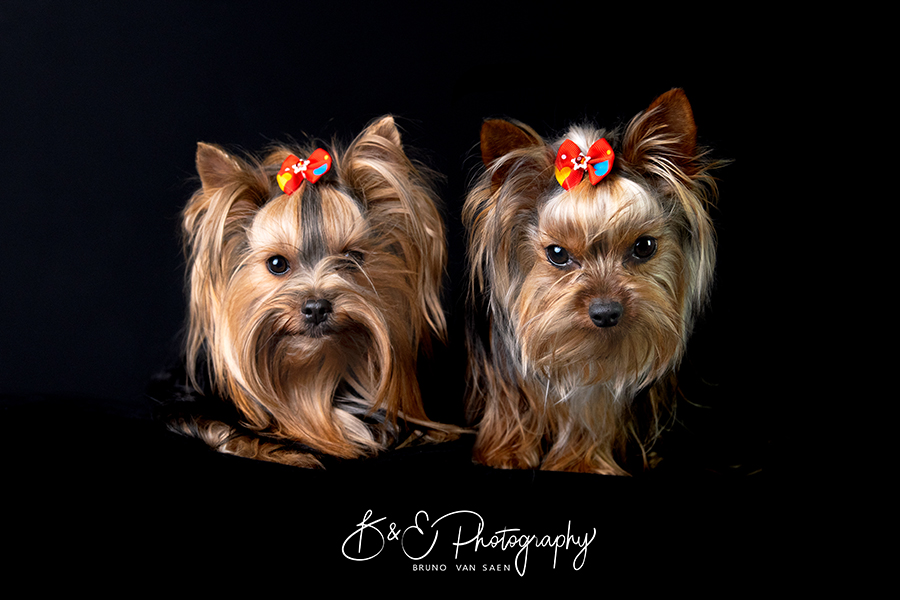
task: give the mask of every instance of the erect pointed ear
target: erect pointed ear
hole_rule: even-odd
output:
[[[635,117],[629,125],[626,131],[623,150],[626,160],[635,165],[640,165],[649,161],[656,157],[662,157],[690,175],[697,148],[697,132],[691,106],[683,90],[677,88],[663,94],[651,103],[647,110]]]
[[[373,122],[360,133],[349,146],[344,157],[345,161],[351,159],[376,160],[394,163],[400,160],[405,160],[400,133],[393,117],[388,115]]]
[[[242,170],[240,164],[219,147],[211,144],[200,142],[197,147],[196,160],[196,166],[204,191],[209,192],[214,189],[222,187],[230,181]]]
[[[676,135],[680,141],[682,153],[687,156],[692,156],[696,149],[696,127],[691,106],[683,90],[677,88],[665,93],[656,99],[648,108],[648,113],[653,112],[656,119],[669,128],[672,135]]]
[[[378,136],[384,138],[397,146],[402,146],[400,133],[392,116],[387,115],[369,125],[362,135],[365,136]]]
[[[267,201],[271,185],[269,175],[256,163],[251,164],[240,158],[231,156],[219,147],[211,144],[197,143],[196,166],[201,182],[201,188],[194,193],[184,209],[182,226],[188,241],[196,246],[208,249],[220,246],[222,236],[243,234],[243,219],[249,218]],[[226,231],[226,220],[229,226],[235,225],[235,231]],[[206,237],[202,240],[196,236]]]
[[[337,163],[341,176],[350,186],[359,190],[367,199],[370,190],[381,185],[385,180],[386,167],[393,171],[405,172],[413,168],[403,149],[400,133],[392,116],[385,116],[373,122],[367,127],[353,140]]]
[[[544,145],[543,139],[530,127],[522,123],[497,119],[489,119],[484,122],[481,129],[480,142],[482,161],[486,167],[491,168],[498,160],[514,151]],[[492,175],[492,187],[495,191],[505,179],[513,163],[509,161],[498,166]]]
[[[526,147],[540,145],[544,143],[541,137],[531,128],[524,124],[500,119],[489,119],[484,122],[481,129],[480,143],[482,158],[485,166],[489,167],[499,158],[514,150]]]

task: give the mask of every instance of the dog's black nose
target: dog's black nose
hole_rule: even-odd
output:
[[[302,311],[307,321],[314,325],[320,324],[326,320],[328,316],[333,310],[332,304],[327,299],[309,299],[303,306]]]
[[[589,315],[593,323],[599,327],[611,327],[617,324],[623,313],[623,307],[619,302],[599,299],[596,299],[591,302],[589,309]]]

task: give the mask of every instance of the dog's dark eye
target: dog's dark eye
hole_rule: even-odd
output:
[[[351,250],[344,253],[343,257],[344,259],[345,267],[350,268],[361,268],[364,262],[364,256],[362,252],[356,251]]]
[[[344,254],[345,258],[351,262],[361,266],[364,261],[364,256],[362,252],[356,251],[349,251]]]
[[[286,274],[290,269],[288,261],[283,256],[277,255],[267,259],[266,264],[269,271],[271,273],[278,276]]]
[[[546,248],[546,254],[548,259],[554,266],[563,267],[567,265],[571,262],[571,258],[567,250],[557,245],[551,245]]]
[[[657,240],[650,236],[641,236],[635,243],[632,250],[632,253],[635,258],[642,261],[649,259],[654,255],[657,249]]]

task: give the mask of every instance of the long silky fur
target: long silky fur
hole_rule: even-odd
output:
[[[587,125],[576,126],[551,144],[521,123],[486,122],[481,139],[486,168],[468,194],[462,216],[468,232],[472,323],[469,328],[469,419],[479,427],[474,456],[477,461],[490,466],[626,474],[622,465],[629,438],[638,442],[644,459],[671,412],[677,383],[674,376],[696,316],[708,297],[715,261],[715,239],[708,208],[717,193],[709,159],[696,146],[695,126],[687,99],[679,89],[661,96],[622,129],[607,131]],[[595,187],[585,180],[568,193],[555,182],[553,162],[559,145],[568,137],[585,149],[604,136],[617,152],[613,172]],[[559,227],[562,234],[589,249],[601,241],[617,251],[587,261],[581,270],[542,275],[542,235],[545,228]],[[627,338],[622,324],[601,332],[573,325],[582,315],[589,289],[619,292],[626,304]],[[643,231],[658,231],[668,245],[636,273],[625,273],[618,263],[621,250]],[[593,352],[615,347],[615,355],[597,356]],[[600,346],[595,338],[602,335],[616,342]]]
[[[201,438],[220,451],[303,466],[319,466],[316,453],[347,459],[373,454],[396,443],[402,427],[397,420],[428,424],[416,377],[416,361],[420,348],[427,349],[433,336],[443,339],[446,327],[439,294],[446,261],[444,229],[429,171],[409,161],[391,116],[373,123],[346,148],[332,146],[333,170],[314,185],[306,182],[291,196],[283,195],[274,177],[287,155],[308,156],[315,147],[274,147],[262,158],[234,156],[215,146],[199,144],[197,163],[202,184],[183,212],[184,245],[188,264],[189,308],[185,352],[189,381],[198,391],[206,387],[199,372],[208,372],[212,391],[233,404],[241,417],[239,425],[200,417],[173,421],[171,428]],[[305,298],[322,296],[332,299],[336,332],[325,338],[305,333],[300,307]],[[265,272],[266,255],[290,253],[291,272],[280,280]],[[302,219],[304,203],[315,203],[324,226],[316,232]],[[364,254],[361,262],[333,245],[344,239]],[[305,243],[322,256],[300,256]]]

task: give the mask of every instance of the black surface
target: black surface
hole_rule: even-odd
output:
[[[444,578],[495,578],[504,583],[551,576],[592,577],[621,562],[633,567],[662,553],[668,566],[685,561],[685,551],[717,572],[728,563],[752,564],[753,553],[778,533],[794,508],[771,476],[736,477],[689,467],[630,478],[532,471],[497,471],[470,463],[471,439],[387,453],[377,458],[329,465],[330,469],[312,471],[214,453],[197,442],[166,432],[149,420],[119,415],[90,399],[5,398],[2,418],[12,433],[5,437],[11,452],[2,460],[10,544],[64,557],[66,570],[97,562],[132,570],[149,561],[224,575],[246,560],[245,568],[292,566],[313,579],[335,569],[355,583],[368,576]],[[551,549],[531,543],[526,557],[516,546],[480,548],[465,543],[456,554],[454,542],[472,540],[481,524],[484,543],[497,534],[539,536],[591,535],[591,540],[581,558],[574,544],[559,549],[555,566]],[[362,523],[371,523],[360,551],[358,532]],[[783,550],[767,547],[767,557]]]

